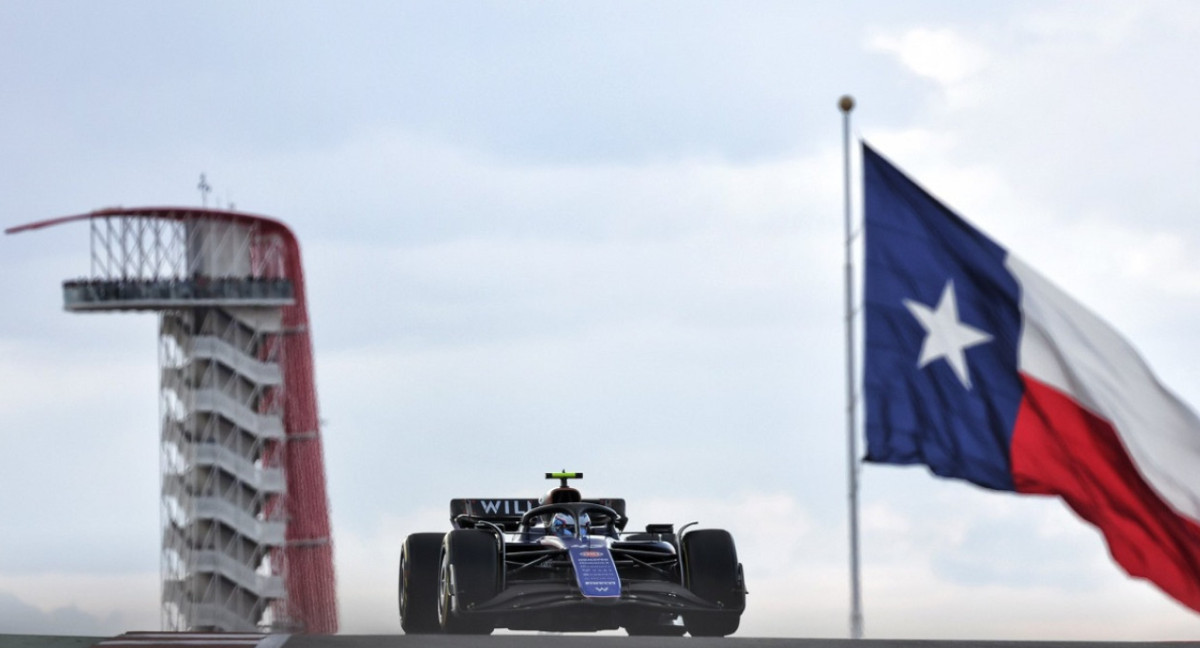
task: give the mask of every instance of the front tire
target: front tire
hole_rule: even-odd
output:
[[[417,533],[409,535],[401,548],[398,594],[401,629],[407,634],[423,634],[440,632],[437,613],[439,559],[444,533]]]
[[[703,529],[686,534],[682,539],[685,586],[697,596],[722,608],[718,611],[684,613],[684,626],[692,636],[723,637],[734,633],[740,625],[740,617],[745,607],[745,589],[733,539],[727,531],[716,529]]]
[[[441,550],[440,570],[438,577],[438,597],[437,616],[440,627],[444,632],[454,634],[490,634],[494,628],[487,619],[474,616],[469,611],[476,605],[492,598],[498,593],[500,560],[495,536],[488,532],[471,529],[458,529],[446,534]]]

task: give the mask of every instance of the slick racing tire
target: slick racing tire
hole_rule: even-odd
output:
[[[500,559],[495,534],[473,529],[459,529],[446,533],[441,550],[440,570],[438,576],[438,599],[437,616],[440,627],[444,632],[454,634],[490,634],[493,629],[490,621],[473,616],[469,611],[476,605],[492,598],[498,593]]]
[[[741,614],[745,606],[745,589],[733,539],[727,531],[714,529],[694,531],[685,535],[682,540],[685,586],[697,596],[722,608],[721,610],[691,612],[683,614],[684,626],[692,636],[720,637],[732,634],[739,628]]]
[[[408,536],[401,548],[398,596],[401,628],[407,634],[440,633],[437,613],[439,557],[445,533],[417,533]]]

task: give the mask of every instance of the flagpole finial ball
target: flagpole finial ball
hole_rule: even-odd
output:
[[[853,97],[849,95],[843,95],[839,100],[838,105],[841,111],[847,113],[853,109],[855,105],[855,101]]]

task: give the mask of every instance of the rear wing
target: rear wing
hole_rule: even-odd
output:
[[[480,520],[499,525],[506,531],[516,531],[523,514],[538,506],[538,500],[534,498],[468,498],[464,499],[452,499],[450,503],[450,518],[454,528],[463,528],[465,522],[465,526],[473,526],[473,520]],[[621,498],[602,498],[600,499],[583,499],[584,502],[599,504],[614,509],[621,517],[625,517],[625,500]],[[460,515],[470,520],[460,520]]]

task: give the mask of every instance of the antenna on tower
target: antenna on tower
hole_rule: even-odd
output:
[[[207,207],[207,200],[208,194],[212,191],[212,187],[207,182],[205,174],[201,172],[199,182],[197,186],[200,192],[202,201],[202,206]]]

